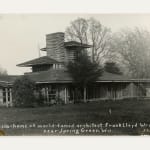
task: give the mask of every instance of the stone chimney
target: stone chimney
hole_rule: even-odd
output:
[[[56,32],[58,33],[47,34],[46,37],[46,42],[47,56],[48,56],[58,61],[63,62],[65,58],[65,50],[66,52],[64,45],[64,33],[62,32]]]

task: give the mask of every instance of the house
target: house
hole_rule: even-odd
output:
[[[77,57],[79,52],[83,50],[91,47],[90,45],[84,44],[74,41],[64,42],[64,33],[60,32],[56,32],[58,33],[54,33],[46,35],[46,47],[40,50],[46,52],[46,56],[41,57],[19,64],[16,66],[23,67],[31,67],[33,71],[29,73],[25,73],[31,80],[35,81],[36,85],[37,92],[43,96],[45,104],[50,104],[54,99],[58,98],[64,101],[64,103],[70,103],[79,98],[82,100],[83,96],[80,92],[80,98],[75,94],[75,90],[73,86],[73,80],[67,71],[66,64],[70,61],[74,61]],[[118,100],[126,98],[143,97],[150,97],[150,79],[131,79],[126,77],[122,75],[112,74],[113,73],[104,72],[95,83],[87,88],[86,98],[89,100],[96,100],[94,99],[102,100],[109,99]],[[12,106],[12,89],[13,83],[18,76],[0,76],[0,106]]]

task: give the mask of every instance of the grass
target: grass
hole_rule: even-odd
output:
[[[6,135],[65,135],[107,135],[133,135],[150,134],[150,101],[146,100],[127,100],[123,101],[107,101],[91,102],[84,104],[79,104],[57,105],[49,107],[31,108],[0,108],[0,126],[1,130],[5,132]],[[85,127],[83,132],[81,132],[81,128],[78,128],[77,125],[85,125],[85,124],[89,125],[94,124],[98,125],[102,123],[103,125],[103,129],[99,127],[95,127],[93,128],[89,127]],[[133,125],[138,124],[135,128],[127,127],[123,127],[123,122],[129,125]],[[106,126],[106,124],[115,125],[122,124],[121,127],[114,127]],[[74,125],[74,127],[61,127],[61,128],[56,125]],[[50,124],[54,124],[56,128],[46,126]],[[81,133],[75,133],[74,129],[79,129]],[[140,127],[140,123],[145,123],[144,127]],[[57,131],[53,132],[55,130],[59,130],[63,129],[63,133]],[[91,133],[90,128],[95,130],[98,132],[92,131]],[[25,124],[28,128],[22,128]],[[45,125],[42,128],[37,125]],[[111,114],[109,113],[111,108]],[[18,124],[18,128],[16,127]],[[106,128],[106,133],[105,131]]]

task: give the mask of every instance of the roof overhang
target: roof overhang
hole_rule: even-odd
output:
[[[83,48],[91,48],[93,46],[91,45],[82,43],[74,41],[67,41],[69,42],[65,42],[64,45],[66,48],[76,47]]]
[[[65,48],[74,48],[72,47],[81,48],[91,48],[92,46],[93,45],[86,44],[82,43],[84,44],[74,41],[67,41],[69,42],[64,42],[64,43]],[[47,48],[45,47],[40,49],[42,51],[47,51]]]
[[[144,79],[145,80],[142,79],[137,79],[139,80],[135,79],[131,79],[127,80],[100,80],[95,82],[128,82],[132,83],[130,82],[140,83],[138,82],[145,83],[149,83],[150,81],[150,79],[146,79],[148,80]]]
[[[15,66],[24,67],[30,67],[38,65],[45,65],[58,64],[62,62],[59,62],[47,56],[41,56],[43,57],[36,58],[29,61],[23,62],[25,63],[18,64]]]
[[[38,84],[43,84],[56,83],[73,83],[73,81],[67,80],[69,81],[65,81],[61,80],[63,81],[39,81],[35,83]]]
[[[40,50],[42,51],[46,51],[46,46],[45,48],[41,48]]]
[[[146,80],[140,80],[133,79],[129,80],[103,80],[95,81],[95,83],[150,83],[150,79]],[[46,84],[51,83],[72,83],[74,82],[70,80],[66,81],[62,80],[63,81],[39,81],[35,83],[39,84],[46,83],[44,84],[48,83]]]

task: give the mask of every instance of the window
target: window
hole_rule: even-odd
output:
[[[45,71],[49,70],[52,66],[52,65],[47,64],[49,65],[43,64],[45,65],[38,65],[32,66],[32,71],[35,72]]]
[[[62,65],[60,64],[53,64],[53,69],[61,69],[62,67]]]

